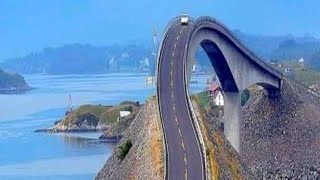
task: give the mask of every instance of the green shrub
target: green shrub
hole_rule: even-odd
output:
[[[209,102],[209,98],[206,91],[202,92],[201,92],[197,94],[196,93],[196,98],[199,104],[202,108],[206,109],[210,106]]]
[[[244,106],[249,99],[250,97],[250,91],[247,89],[246,89],[242,91],[241,94],[241,106]]]
[[[132,146],[132,141],[129,139],[127,140],[119,146],[118,157],[118,159],[122,161],[126,156],[127,155],[129,151]]]

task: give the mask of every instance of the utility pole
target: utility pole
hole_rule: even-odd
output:
[[[154,57],[154,60],[156,66],[157,64],[157,60],[156,45],[156,41],[157,35],[156,26],[154,26],[153,33],[153,53],[152,53]],[[153,71],[152,69],[152,76],[155,76],[155,69],[156,69],[155,67]]]
[[[151,55],[152,55],[154,59],[154,64],[153,62],[151,66],[149,66],[150,70],[149,74],[146,78],[146,84],[154,84],[156,80],[156,79],[155,75],[156,77],[157,55],[157,44],[156,46],[157,35],[156,26],[154,26],[153,31],[153,49]]]
[[[66,112],[65,111],[65,116],[66,116],[73,111],[72,103],[72,99],[71,94],[69,94],[68,105]]]

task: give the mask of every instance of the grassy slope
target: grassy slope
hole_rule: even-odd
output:
[[[133,103],[127,104],[121,104],[117,106],[112,106],[92,105],[83,105],[79,107],[79,108],[75,110],[62,120],[63,125],[69,125],[75,122],[77,118],[78,117],[84,114],[89,113],[93,115],[99,119],[100,123],[106,124],[108,125],[117,122],[117,120],[119,116],[119,112],[124,110],[131,111],[131,114],[128,116],[135,116],[139,110],[139,106],[138,106]]]

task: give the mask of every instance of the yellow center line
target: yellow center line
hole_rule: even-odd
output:
[[[179,123],[176,112],[175,101],[173,91],[173,63],[175,55],[175,53],[178,41],[185,27],[185,25],[180,31],[178,36],[176,37],[176,41],[174,45],[174,48],[172,53],[171,64],[170,63],[171,67],[170,74],[171,79],[170,83],[171,89],[171,97],[173,101],[173,106],[174,118],[177,125],[178,132],[180,137],[181,143],[182,148],[184,152],[184,157],[185,169],[185,173],[184,175],[186,180],[187,180],[187,160],[185,146],[182,133],[180,128]]]
[[[189,179],[187,177],[187,169],[185,169],[185,180]]]

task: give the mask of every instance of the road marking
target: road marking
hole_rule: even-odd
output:
[[[186,156],[185,154],[184,159],[185,164],[187,167],[187,161]]]
[[[182,134],[180,128],[178,130],[181,140],[181,143],[183,143]]]
[[[173,108],[174,114],[176,111],[175,104],[174,103]]]
[[[178,128],[179,130],[179,123],[177,117],[175,115],[175,120]]]
[[[184,141],[182,139],[181,144],[181,145],[184,151],[185,151]]]
[[[185,170],[185,180],[189,179],[187,177],[187,167]]]
[[[176,40],[174,44],[174,48],[172,54],[170,66],[171,66],[170,75],[171,80],[170,84],[171,88],[171,97],[173,102],[173,106],[174,118],[176,122],[177,127],[181,142],[181,146],[184,152],[183,151],[184,155],[185,171],[185,173],[184,175],[186,180],[188,179],[187,174],[188,170],[187,169],[187,163],[186,151],[184,142],[183,137],[179,124],[178,117],[177,119],[176,107],[174,95],[173,91],[173,63],[175,55],[175,53],[177,46],[178,41],[185,27],[184,27],[180,30],[179,34],[176,38]]]

